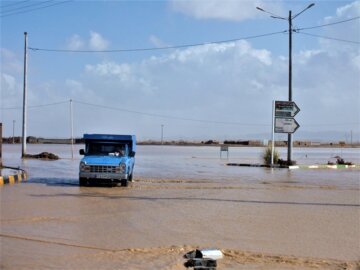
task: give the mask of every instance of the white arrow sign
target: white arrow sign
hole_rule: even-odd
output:
[[[277,133],[294,133],[300,126],[297,121],[293,118],[288,118],[276,117],[275,119],[275,123],[274,132]]]
[[[275,101],[275,116],[278,117],[294,117],[300,110],[296,103],[292,101]]]

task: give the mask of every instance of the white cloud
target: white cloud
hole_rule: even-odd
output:
[[[198,19],[217,19],[235,21],[240,21],[250,19],[259,16],[259,11],[256,10],[256,5],[266,9],[269,2],[259,0],[255,1],[245,0],[240,1],[238,0],[205,0],[199,1],[195,0],[183,1],[173,0],[170,2],[173,10],[192,16]],[[271,2],[271,10],[276,13],[281,13],[281,3]]]
[[[354,20],[347,22],[343,23],[324,28],[324,36],[345,40],[359,42],[360,38],[360,28],[358,20]],[[338,8],[334,16],[329,16],[324,19],[324,24],[333,23],[353,18],[360,16],[360,1],[356,1],[352,3]],[[353,57],[359,54],[359,48],[358,44],[337,41],[324,39],[319,39],[321,44],[324,49],[329,51],[334,54],[344,52],[349,52],[353,53]]]
[[[91,31],[90,34],[89,47],[94,50],[105,50],[108,48],[109,42],[105,39],[98,33],[93,31]]]
[[[317,55],[322,53],[322,51],[320,50],[308,50],[304,51],[300,51],[298,54],[298,58],[297,59],[301,64],[305,64],[312,59]]]
[[[67,79],[66,78],[65,85],[70,91],[72,97],[83,96],[84,96],[84,91],[83,84],[81,82],[71,79]]]
[[[144,78],[148,75],[143,74],[144,69],[142,69],[141,65],[135,64],[120,64],[113,62],[105,61],[96,65],[86,65],[85,70],[91,77],[95,76],[95,80],[102,78],[101,81],[105,80],[107,85],[110,87],[103,91],[108,92],[111,96],[114,91],[121,94],[122,96],[126,96],[133,95],[133,93],[140,93],[148,95],[153,93],[155,87],[151,83],[151,78]],[[98,82],[94,82],[95,84]]]
[[[118,64],[114,62],[104,62],[100,64],[98,64],[95,66],[90,65],[86,65],[86,71],[102,76],[115,76],[121,80],[123,81],[130,80],[131,78],[131,68],[129,64]]]
[[[7,107],[16,107],[20,106],[21,102],[18,98],[22,96],[22,85],[23,77],[22,79],[23,71],[23,63],[19,60],[20,58],[11,50],[5,48],[1,48],[0,69],[0,108]],[[0,110],[0,121],[4,121],[3,116],[4,110]],[[11,110],[12,114],[16,115],[16,111]]]
[[[271,115],[271,100],[288,100],[288,58],[281,56],[275,56],[268,50],[254,48],[247,40],[222,44],[214,44],[175,50],[162,56],[150,57],[141,62],[127,63],[120,63],[113,61],[104,61],[96,65],[87,65],[86,70],[90,77],[88,82],[97,87],[106,86],[103,95],[105,100],[120,101],[123,107],[146,112],[200,119],[249,123],[268,124],[265,115]],[[321,124],[317,129],[335,129],[344,127],[332,126],[331,123],[341,123],[344,118],[359,121],[354,115],[359,114],[359,97],[358,62],[359,56],[351,49],[334,54],[329,46],[337,47],[335,42],[327,46],[305,51],[293,52],[293,97],[301,108],[301,112],[297,118],[302,125],[302,129],[306,131],[306,125]],[[251,127],[251,132],[267,132],[266,127]],[[140,116],[128,115],[135,118]],[[177,133],[183,132],[179,128]]]
[[[101,34],[93,31],[90,31],[90,37],[87,39],[82,37],[78,34],[74,34],[69,38],[67,39],[66,43],[66,47],[71,50],[80,50],[84,49],[97,50],[106,50],[108,47],[110,42],[104,38],[103,38]]]
[[[73,34],[69,39],[67,43],[67,48],[71,50],[80,50],[84,48],[85,44],[84,40],[78,35],[77,34]]]
[[[253,58],[254,60],[259,61],[267,65],[271,65],[271,52],[264,49],[260,50],[252,48],[249,42],[241,40],[241,41],[225,43],[215,44],[208,44],[206,45],[193,47],[181,50],[177,50],[167,56],[170,59],[176,60],[183,63],[190,62],[196,63],[200,63],[206,61],[213,58],[220,60],[224,57],[230,57],[235,56],[236,58],[247,57]]]
[[[349,4],[338,8],[336,12],[336,17],[343,17],[352,18],[358,16],[359,16],[360,10],[360,1],[355,1]]]
[[[160,39],[156,36],[155,35],[151,35],[149,38],[150,42],[155,46],[158,48],[165,47],[169,46],[170,45],[166,43]]]
[[[359,70],[360,73],[360,54],[359,54],[352,59],[352,62],[354,66],[355,67]]]
[[[20,74],[23,72],[23,60],[19,60],[21,59],[12,51],[5,48],[1,48],[0,50],[1,54],[1,69],[4,73],[5,72]]]
[[[70,98],[76,100],[80,99],[82,101],[87,102],[91,102],[95,100],[98,102],[102,102],[102,98],[94,92],[90,84],[85,86],[83,82],[77,80],[71,79],[66,79],[65,82],[65,86],[64,88],[67,93],[68,91],[68,98]],[[61,99],[60,96],[59,99]]]
[[[308,92],[308,95],[313,95],[312,99],[305,101],[309,104],[314,117],[309,116],[308,121],[316,121],[316,119],[324,119],[325,122],[330,122],[329,117],[338,123],[347,122],[360,122],[360,82],[359,78],[360,66],[360,50],[358,45],[351,43],[325,39],[319,39],[320,49],[300,54],[299,56],[302,72],[299,76],[303,77],[308,81],[301,84],[305,86],[302,91]],[[356,41],[360,41],[360,29],[358,21],[356,20],[323,28],[321,35],[345,40]],[[360,1],[356,1],[352,3],[338,8],[334,16],[330,16],[324,19],[324,23],[332,23],[360,16]],[[359,124],[354,128],[359,130]],[[312,81],[312,87],[308,84]]]
[[[0,122],[3,122],[4,130],[10,125],[10,121],[14,120],[18,120],[19,114],[20,111],[15,109],[5,110],[1,108],[8,108],[21,107],[22,85],[17,81],[16,77],[6,73],[0,73],[0,80],[1,83],[0,88]],[[11,115],[5,118],[5,113],[9,113]]]
[[[14,77],[10,75],[6,74],[3,73],[2,76],[1,82],[1,86],[3,89],[7,89],[11,91],[14,91],[16,87],[16,81]]]
[[[252,84],[255,88],[259,89],[263,89],[264,87],[265,86],[261,83],[255,80],[252,80],[251,82],[251,86]]]
[[[178,50],[160,57],[153,57],[139,63],[125,64],[119,64],[115,62],[105,62],[95,65],[87,65],[86,70],[95,82],[98,81],[107,86],[104,94],[112,95],[112,100],[124,99],[124,106],[132,107],[133,101],[140,110],[151,110],[156,108],[166,114],[176,111],[181,111],[189,117],[201,108],[199,117],[209,117],[209,104],[214,104],[211,114],[222,109],[230,115],[236,113],[238,105],[245,99],[251,100],[258,91],[262,91],[261,83],[275,85],[280,78],[276,73],[277,68],[272,68],[272,57],[270,52],[253,48],[246,40],[227,44],[214,44]],[[264,92],[264,97],[268,96],[271,92]],[[272,88],[274,92],[278,90],[277,86]],[[277,65],[281,69],[287,66]],[[139,93],[146,94],[139,97]],[[246,119],[244,114],[240,118]],[[254,114],[258,114],[255,109]]]
[[[251,48],[250,43],[249,43],[245,41],[241,41],[240,44],[240,49],[239,51],[240,55],[250,54],[250,55],[263,63],[267,65],[271,65],[272,62],[271,57],[271,52],[265,49],[260,49],[262,50]]]

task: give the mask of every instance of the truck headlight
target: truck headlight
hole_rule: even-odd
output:
[[[122,173],[126,173],[126,164],[124,163],[120,163],[119,167],[118,168],[119,172]]]
[[[90,166],[87,165],[83,162],[80,163],[80,168],[79,168],[81,172],[85,172],[88,171],[89,173],[90,169]]]

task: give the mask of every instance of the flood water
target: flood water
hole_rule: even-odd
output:
[[[324,185],[334,185],[340,187],[359,187],[359,169],[299,169],[293,170],[257,168],[253,167],[238,167],[226,166],[227,163],[248,163],[253,164],[262,163],[262,155],[265,148],[257,147],[229,147],[229,154],[228,158],[224,151],[220,157],[220,148],[215,146],[141,146],[137,146],[135,173],[134,177],[142,179],[185,179],[210,181],[215,183],[230,184],[250,184],[263,183],[268,181],[289,182],[295,184]],[[79,151],[84,145],[74,145],[73,158],[71,145],[57,145],[53,144],[45,145],[27,144],[27,153],[36,154],[47,151],[58,155],[61,159],[56,161],[29,160],[21,160],[21,145],[4,144],[3,149],[3,163],[7,166],[20,167],[26,170],[30,175],[29,182],[39,182],[73,184],[78,184],[78,169],[80,158]],[[318,164],[325,164],[329,161],[335,162],[334,156],[341,156],[345,161],[349,161],[355,164],[360,164],[360,148],[293,148],[293,159],[299,164],[311,165]],[[281,158],[286,159],[287,148],[279,148]]]
[[[260,163],[264,148],[229,147],[229,160],[223,155],[220,159],[220,148],[212,146],[138,146],[134,174],[134,182],[128,187],[78,187],[79,150],[83,145],[75,145],[73,160],[70,145],[28,145],[28,154],[38,154],[45,151],[61,156],[57,161],[46,161],[20,158],[21,145],[5,145],[3,147],[3,162],[5,166],[20,167],[26,170],[29,176],[28,181],[18,184],[0,186],[0,269],[155,269],[184,270],[182,254],[196,247],[222,249],[225,253],[225,259],[219,262],[219,269],[235,270],[242,269],[296,270],[325,269],[360,269],[360,169],[273,169],[254,167],[227,167],[225,163]],[[325,164],[335,156],[341,156],[345,161],[360,164],[360,149],[338,148],[293,148],[293,159],[300,164]],[[280,156],[285,160],[287,148],[280,148]]]

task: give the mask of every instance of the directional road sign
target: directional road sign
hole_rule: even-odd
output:
[[[293,118],[281,117],[275,117],[275,125],[274,132],[277,133],[294,133],[300,126],[297,121]]]
[[[300,110],[296,103],[292,101],[275,101],[275,117],[294,117]]]

